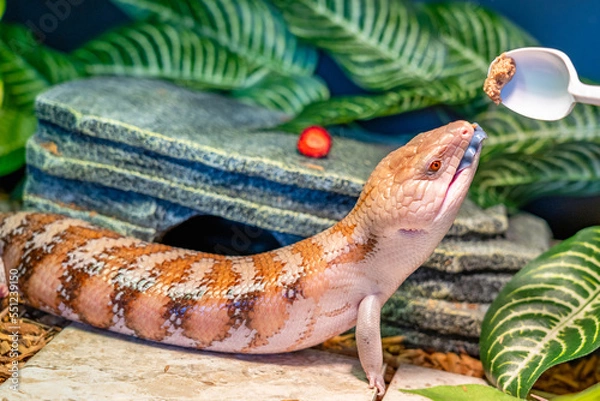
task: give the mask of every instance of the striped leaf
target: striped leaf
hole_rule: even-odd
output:
[[[135,18],[150,17],[175,25],[193,29],[202,36],[213,40],[247,62],[253,68],[266,68],[281,75],[311,75],[316,67],[317,54],[314,48],[298,43],[297,39],[288,31],[281,15],[275,11],[263,0],[183,0],[179,1],[157,0],[113,0],[113,2],[122,7]]]
[[[323,101],[329,98],[329,92],[327,87],[321,79],[311,76],[283,76],[274,74],[270,74],[252,86],[232,91],[231,95],[235,98],[247,103],[259,105],[269,109],[278,110],[282,111],[290,115],[294,115],[300,112],[308,105],[315,102]]]
[[[477,4],[468,2],[444,2],[442,3],[430,3],[422,5],[422,11],[428,16],[435,30],[438,34],[438,40],[443,43],[448,53],[441,79],[451,79],[458,90],[469,92],[467,96],[463,95],[463,103],[477,101],[479,108],[490,103],[482,88],[491,61],[498,55],[508,50],[521,47],[536,45],[536,41],[527,33],[502,16]]]
[[[475,3],[462,2],[425,3],[422,7],[423,12],[428,15],[438,35],[438,39],[445,45],[449,52],[448,58],[442,75],[459,78],[463,83],[474,84],[481,88],[486,77],[490,62],[498,55],[508,50],[520,47],[535,45],[536,41],[527,33],[502,16]]]
[[[358,120],[367,120],[375,118],[409,112],[440,104],[453,104],[464,102],[468,96],[473,96],[473,92],[465,91],[458,88],[454,82],[448,80],[434,82],[429,85],[415,88],[401,89],[370,95],[342,96],[308,105],[304,110],[293,119],[277,127],[288,132],[298,133],[307,126],[314,125],[329,126],[348,123]]]
[[[22,110],[3,108],[0,111],[0,176],[13,172],[23,165],[25,161],[25,144],[28,138],[34,133],[37,122],[32,110]]]
[[[0,23],[0,76],[2,80],[2,107],[0,111],[0,176],[13,172],[23,165],[25,160],[25,144],[28,138],[34,133],[36,126],[36,120],[33,110],[35,98],[40,92],[46,89],[51,85],[72,79],[80,76],[78,65],[66,55],[45,47],[37,43],[30,32],[22,26]]]
[[[112,30],[91,41],[73,53],[73,57],[84,64],[86,72],[91,75],[121,75],[158,78],[173,80],[197,82],[211,88],[228,89],[243,86],[248,76],[248,67],[245,61],[210,38],[200,36],[193,29],[162,23],[138,22]]]
[[[489,63],[497,54],[509,48],[536,43],[526,33],[499,15],[469,3],[420,4],[418,11],[428,16],[430,24],[420,23],[420,33],[429,30],[436,35],[448,57],[441,57],[444,69],[438,73],[439,77],[433,81],[419,79],[419,74],[409,73],[416,79],[405,84],[417,86],[395,88],[383,94],[348,97],[314,105],[285,125],[283,129],[295,131],[311,124],[325,125],[403,113],[441,104],[462,106],[462,111],[471,116],[472,112],[490,104],[481,89]],[[368,25],[371,20],[391,22],[396,20],[389,15],[398,15],[400,8],[414,16],[403,2],[388,2],[385,7],[372,11],[370,7],[375,8],[376,2],[342,1],[323,3],[316,0],[293,2],[278,0],[276,4],[281,7],[292,26],[292,31],[329,50],[341,64],[346,51],[349,57],[366,58],[364,50],[365,41],[383,46],[389,43],[384,40],[387,36]],[[386,81],[384,86],[365,86],[372,89],[385,89],[396,85],[393,74],[404,72],[400,67],[391,73],[378,65],[374,73],[366,62],[363,66],[366,77]],[[314,20],[301,22],[302,17],[320,13],[333,21],[322,25]],[[352,24],[354,13],[364,12],[365,18]],[[377,42],[376,38],[365,39],[364,35],[380,35],[384,43]],[[334,22],[342,25],[351,30],[354,36],[337,27]],[[389,107],[389,101],[395,97],[398,103]],[[355,100],[360,104],[353,106],[347,103]],[[372,104],[381,99],[386,99],[379,105]]]
[[[563,143],[577,141],[587,141],[600,144],[600,108],[591,105],[577,104],[571,114],[565,118],[557,121],[547,121],[535,120],[523,117],[502,107],[493,107],[488,111],[479,115],[476,120],[488,132],[488,138],[483,149],[483,156],[484,160],[498,154],[510,154],[517,153],[530,155],[538,153],[544,149]]]
[[[509,154],[481,163],[472,185],[471,196],[479,204],[484,207],[500,203],[504,203],[510,207],[517,208],[533,200],[543,196],[554,195],[582,196],[600,194],[600,143],[584,142],[561,143],[555,147],[545,149],[534,154]]]
[[[68,56],[45,47],[38,44],[28,30],[21,26],[0,23],[0,74],[3,80],[4,92],[3,107],[32,109],[35,98],[39,93],[51,85],[72,79],[80,75],[76,65]]]
[[[381,95],[367,95],[345,96],[333,97],[327,100],[312,103],[293,119],[278,126],[276,129],[283,131],[297,134],[307,127],[313,125],[328,126],[348,123],[357,120],[368,120],[379,116],[392,107],[396,107],[399,103],[399,95],[393,92],[389,92]]]
[[[432,32],[420,23],[417,16],[408,3],[400,0],[272,0],[274,4],[281,9],[292,33],[328,51],[358,85],[364,88],[374,90],[386,90],[403,85],[426,85],[441,74],[445,58],[445,49]]]
[[[513,278],[500,293],[489,309],[484,319],[480,343],[481,349],[481,358],[488,378],[500,389],[521,398],[525,398],[536,380],[544,371],[553,366],[588,354],[600,347],[600,227],[590,227],[579,232],[573,237],[554,247],[530,263]]]

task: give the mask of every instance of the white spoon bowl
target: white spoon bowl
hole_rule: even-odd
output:
[[[514,60],[516,67],[516,71],[513,77],[501,90],[502,103],[508,108],[515,112],[530,118],[542,120],[558,120],[568,115],[576,102],[600,105],[600,87],[587,85],[580,82],[574,66],[568,56],[560,50],[537,47],[515,49],[505,54]]]

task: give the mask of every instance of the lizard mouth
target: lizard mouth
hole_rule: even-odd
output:
[[[474,123],[475,127],[474,132],[470,142],[460,162],[455,174],[455,177],[463,170],[471,166],[477,153],[480,151],[482,142],[487,138],[486,134],[480,126]]]
[[[444,216],[447,212],[452,210],[452,207],[458,203],[462,203],[467,194],[469,186],[475,173],[476,165],[479,159],[478,155],[481,151],[482,143],[487,137],[486,133],[477,124],[473,124],[474,131],[461,160],[447,188],[445,197],[438,216]],[[458,208],[454,210],[457,212]]]

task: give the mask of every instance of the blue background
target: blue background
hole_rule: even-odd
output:
[[[527,1],[509,0],[482,0],[470,2],[494,9],[525,29],[544,46],[560,49],[570,56],[581,77],[600,82],[600,0],[556,1],[532,0]],[[69,51],[110,27],[127,21],[127,17],[107,0],[8,0],[4,20],[21,22],[38,29],[43,42],[58,49]],[[567,199],[560,197],[553,197],[534,202],[526,208],[549,220],[557,237],[563,238],[572,234],[579,228],[600,223],[600,197],[580,199]],[[442,122],[436,110],[425,110],[400,116],[382,118],[365,124],[368,129],[387,134],[414,133],[437,126]],[[350,82],[329,58],[322,56],[316,72],[325,79],[333,95],[357,93],[363,92]],[[53,12],[53,5],[69,4],[68,11],[63,7],[65,14],[51,31],[39,29],[48,23],[47,15]]]

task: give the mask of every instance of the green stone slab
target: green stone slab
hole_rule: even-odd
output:
[[[426,268],[422,267],[415,272],[403,283],[398,291],[405,297],[418,297],[455,302],[490,303],[495,299],[499,292],[513,276],[513,273],[493,272],[487,272],[467,274],[458,274],[444,273],[434,269]]]
[[[526,214],[522,214],[510,220],[509,227],[505,235],[499,238],[463,240],[452,238],[443,240],[428,260],[423,266],[449,273],[456,273],[482,271],[517,271],[531,260],[550,247],[552,234],[546,222],[539,218]]]
[[[37,210],[49,213],[57,213],[85,220],[122,234],[136,237],[147,241],[160,240],[158,233],[165,233],[171,228],[192,217],[198,215],[197,211],[169,202],[131,192],[119,191],[92,183],[59,178],[46,174],[29,165],[26,185],[24,193],[24,204],[29,209]]]
[[[475,357],[479,357],[479,349],[478,340],[460,337],[461,336],[452,336],[442,335],[438,333],[431,333],[415,330],[409,327],[404,327],[390,326],[383,322],[381,330],[382,336],[396,336],[400,335],[404,337],[404,344],[413,347],[429,350],[434,350],[440,352],[446,352],[465,353]]]
[[[260,177],[283,184],[295,183],[299,187],[317,189],[350,195],[357,194],[375,165],[387,152],[382,146],[366,145],[346,138],[336,141],[329,156],[323,160],[307,159],[296,152],[296,136],[267,130],[287,118],[283,114],[252,106],[216,94],[191,91],[163,81],[118,77],[102,77],[85,80],[73,81],[54,87],[37,98],[35,109],[39,120],[46,121],[72,132],[79,132],[89,136],[150,151],[176,159],[199,163],[226,171]]]
[[[348,205],[354,203],[354,199],[347,196],[320,191],[309,191],[295,187],[281,188],[283,185],[266,183],[262,191],[254,184],[238,188],[243,185],[241,179],[237,186],[231,185],[225,190],[209,184],[204,186],[199,179],[197,184],[180,182],[184,180],[194,179],[193,173],[183,173],[179,176],[174,175],[169,179],[150,173],[145,174],[116,166],[109,160],[102,164],[89,159],[71,158],[59,147],[59,154],[53,153],[57,141],[49,142],[47,136],[37,135],[28,142],[27,151],[28,166],[33,167],[43,175],[62,178],[71,182],[80,181],[111,189],[117,189],[124,194],[135,194],[153,198],[159,203],[165,202],[195,210],[197,214],[211,214],[267,229],[304,236],[308,236],[334,224],[336,220],[329,217],[323,217],[323,210],[333,210],[332,214],[339,214],[334,206],[326,207],[321,203],[331,197],[331,205]],[[56,180],[56,190],[53,195],[48,195],[34,183],[28,184],[26,190],[26,199],[32,194],[61,202],[63,197],[61,187],[68,185]],[[119,208],[129,210],[133,215],[138,206],[130,203],[126,196],[119,196]],[[85,193],[79,200],[75,199],[72,203],[84,208],[94,210],[89,204]],[[131,156],[123,155],[124,159],[135,163],[140,160],[135,152],[131,152]],[[165,164],[164,174],[177,172],[176,166]],[[163,232],[158,230],[150,237],[160,237]],[[147,168],[153,167],[150,162],[140,164]],[[189,216],[172,223],[176,225],[186,220]],[[161,161],[157,160],[154,166],[157,170]],[[122,218],[128,222],[127,213]],[[321,199],[317,201],[316,195],[321,195]],[[52,142],[52,150],[47,150]],[[268,204],[279,202],[279,205]],[[45,181],[42,177],[37,181]],[[162,225],[158,221],[155,226]],[[309,203],[311,198],[316,201]]]
[[[426,298],[408,297],[397,291],[387,302],[382,309],[382,320],[386,325],[403,327],[408,326],[412,327],[416,330],[444,335],[457,335],[477,339],[480,334],[482,320],[490,304],[483,304],[463,302],[451,302]]]
[[[40,179],[28,181],[25,196],[29,208],[53,208],[68,214],[70,209],[81,216],[81,210],[96,212],[92,199],[101,198],[111,190],[146,197],[144,201],[149,207],[160,209],[160,203],[168,202],[186,210],[165,223],[158,215],[142,224],[127,218],[128,213],[101,212],[121,232],[128,234],[144,232],[145,239],[160,239],[165,230],[186,220],[191,209],[200,214],[211,214],[281,233],[302,236],[312,235],[332,225],[350,210],[365,180],[377,163],[388,151],[387,147],[359,142],[345,138],[336,138],[330,155],[324,159],[308,159],[298,154],[295,148],[296,137],[266,129],[281,121],[281,114],[246,105],[215,94],[194,92],[164,82],[127,78],[97,78],[71,82],[53,88],[39,97],[36,105],[40,126],[38,133],[28,144],[28,164],[39,171]],[[501,206],[484,211],[467,202],[448,235],[467,235],[490,236],[504,233],[507,225],[506,212]],[[64,202],[61,180],[85,182],[107,188],[96,193],[75,193],[71,202]],[[135,215],[136,201],[129,205],[126,196],[118,196],[118,201],[107,200],[119,210]],[[38,183],[45,181],[44,176],[56,178],[54,190]]]

